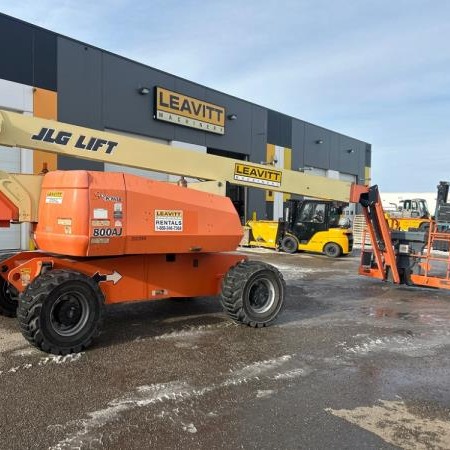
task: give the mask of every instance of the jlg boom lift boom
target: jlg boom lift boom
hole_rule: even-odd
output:
[[[224,182],[327,199],[328,197],[348,203],[351,183],[320,178],[289,170],[280,170],[261,165],[178,149],[164,145],[4,111],[0,111],[0,145],[26,148],[209,180],[213,183],[194,183],[195,190],[155,181],[128,174],[85,171],[56,171],[40,176],[0,173],[0,220],[5,226],[12,222],[31,222],[39,251],[14,254],[0,262],[0,313],[17,316],[22,333],[29,342],[47,352],[62,354],[79,351],[87,346],[98,333],[104,304],[150,299],[221,295],[222,304],[232,319],[257,328],[268,325],[277,317],[284,299],[285,283],[277,269],[267,264],[248,260],[235,252],[242,236],[242,225],[229,198],[202,191],[205,187],[224,190]]]

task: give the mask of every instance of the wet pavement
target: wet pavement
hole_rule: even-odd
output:
[[[358,258],[354,256],[335,260],[324,257],[303,254],[289,255],[267,251],[247,252],[250,258],[268,261],[280,269],[287,282],[287,302],[276,324],[269,328],[254,329],[230,322],[216,299],[150,302],[115,306],[108,310],[102,334],[93,347],[82,353],[63,357],[49,356],[29,346],[19,333],[15,320],[0,317],[0,435],[1,449],[138,449],[235,448],[254,449],[336,448],[353,449],[450,449],[450,292],[393,286],[356,275]]]

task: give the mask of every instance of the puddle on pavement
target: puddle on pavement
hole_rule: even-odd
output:
[[[414,304],[408,304],[408,311],[394,307],[386,306],[368,306],[361,307],[361,312],[370,317],[377,319],[392,318],[424,325],[439,326],[447,326],[450,322],[450,308],[447,310],[434,312],[414,310]],[[418,305],[417,305],[420,310],[423,305]]]

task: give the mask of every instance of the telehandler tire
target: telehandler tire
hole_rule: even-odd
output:
[[[97,283],[86,275],[77,272],[65,270],[50,270],[36,278],[20,296],[17,316],[22,334],[34,346],[46,352],[61,355],[79,352],[90,345],[92,341],[99,333],[103,315],[104,303],[104,297]]]
[[[297,239],[293,236],[286,235],[281,241],[280,246],[280,247],[283,251],[287,253],[292,254],[296,253],[298,250],[299,243]]]
[[[267,326],[275,321],[284,303],[285,289],[285,283],[282,274],[274,267],[266,263],[255,261],[244,261],[236,265],[229,270],[225,276],[222,285],[221,301],[225,310],[234,321],[243,323],[252,327],[262,327]]]
[[[18,293],[13,286],[9,285],[1,276],[0,279],[0,315],[8,317],[15,317],[18,305]]]

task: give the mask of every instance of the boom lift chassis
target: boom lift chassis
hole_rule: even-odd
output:
[[[250,261],[235,251],[242,237],[242,226],[229,198],[208,193],[211,187],[217,192],[223,191],[225,182],[295,193],[298,188],[319,196],[325,192],[320,180],[290,171],[273,170],[266,167],[188,151],[113,134],[31,117],[0,110],[0,145],[27,148],[203,179],[211,183],[198,183],[190,189],[142,179],[128,174],[104,174],[82,171],[64,172],[58,171],[39,176],[0,173],[0,225],[24,222],[31,222],[40,251],[0,256],[0,314],[17,317],[23,335],[30,343],[44,351],[59,354],[77,352],[87,347],[99,332],[105,304],[142,300],[220,295],[222,305],[232,319],[255,328],[270,325],[277,318],[285,298],[285,283],[281,274],[275,267],[261,262]],[[176,215],[180,221],[179,228],[167,229],[156,224],[161,214]],[[332,190],[348,200],[347,184],[331,180]],[[85,142],[96,142],[89,149]]]

